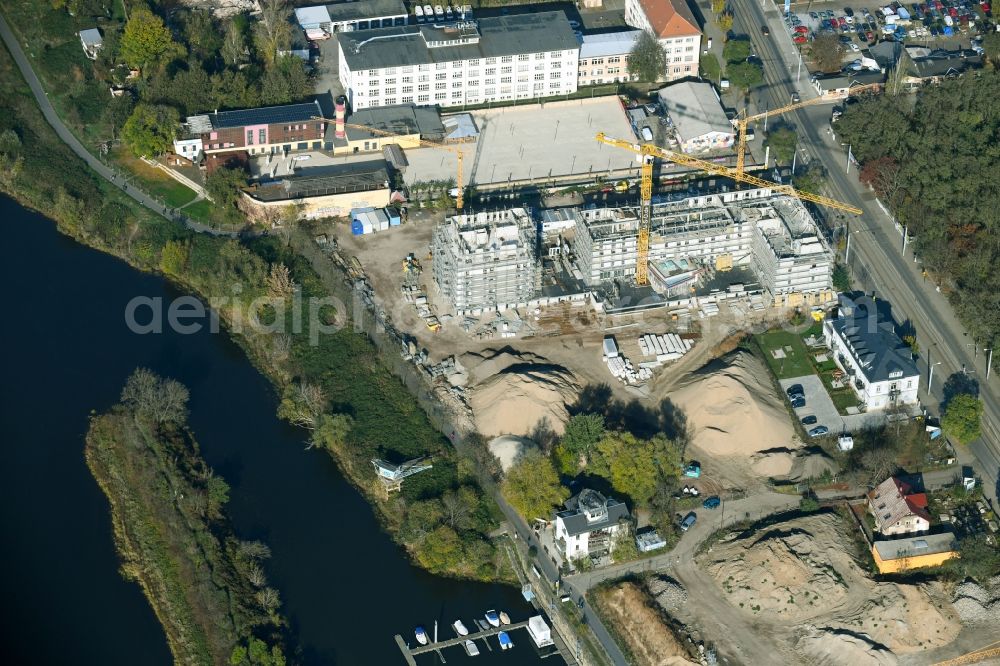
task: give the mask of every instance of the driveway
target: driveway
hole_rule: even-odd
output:
[[[885,420],[885,413],[878,411],[844,416],[840,415],[819,376],[815,374],[780,380],[781,388],[786,391],[789,386],[797,384],[802,386],[806,401],[805,407],[794,410],[798,420],[813,414],[817,417],[817,424],[804,426],[807,431],[819,425],[825,425],[830,431],[830,435],[836,435],[843,432],[855,432],[862,429],[882,425]],[[919,406],[914,405],[915,413],[919,413]]]
[[[338,37],[336,33],[330,38],[319,42],[320,57],[316,67],[316,78],[315,93],[320,95],[328,92],[335,101],[338,96],[345,94],[338,75],[339,63],[339,54]]]

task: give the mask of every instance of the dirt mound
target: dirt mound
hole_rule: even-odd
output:
[[[806,632],[798,641],[796,647],[804,655],[808,657],[812,666],[894,666],[898,660],[892,652],[871,640],[867,635],[826,627],[822,628],[808,627]]]
[[[736,352],[708,364],[695,373],[679,388],[670,395],[671,400],[685,412],[692,435],[692,444],[710,455],[743,457],[778,447],[793,447],[799,445],[786,410],[771,381],[767,370],[758,359],[746,352]]]
[[[507,472],[514,464],[524,451],[534,447],[535,445],[532,441],[522,437],[506,435],[492,439],[488,445],[489,450],[499,462],[503,472]]]
[[[522,436],[529,435],[542,423],[557,434],[561,434],[568,417],[567,406],[577,399],[579,388],[572,373],[563,367],[549,363],[543,358],[530,354],[520,354],[508,348],[500,350],[488,350],[480,354],[465,354],[458,360],[468,374],[470,390],[469,404],[472,410],[477,428],[486,437],[509,435]]]
[[[783,447],[759,452],[751,456],[751,470],[759,476],[792,481],[798,481],[820,476],[826,471],[836,471],[837,467],[836,463],[820,451],[793,450]]]
[[[678,582],[668,576],[661,575],[652,577],[648,580],[646,585],[647,589],[654,598],[659,606],[668,612],[673,612],[681,608],[687,601],[687,592]]]
[[[612,624],[633,655],[636,663],[642,666],[685,666],[698,664],[689,658],[682,641],[653,606],[649,595],[636,583],[627,582],[596,592],[596,601],[605,616],[612,620]]]
[[[936,583],[917,586],[874,582],[856,561],[851,546],[850,525],[835,513],[822,513],[780,523],[753,534],[734,538],[716,545],[698,561],[718,583],[729,602],[757,620],[787,626],[809,621],[827,628],[821,631],[851,632],[819,640],[816,633],[805,635],[803,645],[819,654],[836,655],[838,644],[845,643],[844,651],[871,650],[856,641],[863,633],[873,645],[882,646],[897,654],[944,645],[953,640],[961,628],[958,618],[942,601],[942,587]],[[850,663],[831,661],[823,663]]]
[[[994,579],[990,583],[989,589],[971,581],[963,583],[957,586],[953,594],[953,606],[964,624],[997,624],[1000,620],[1000,591],[997,584],[998,580]]]

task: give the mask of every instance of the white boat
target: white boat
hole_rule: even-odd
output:
[[[508,634],[504,631],[500,631],[498,634],[498,638],[500,646],[502,650],[507,650],[512,649],[514,645]]]
[[[452,625],[453,628],[459,636],[467,636],[469,632],[461,620],[456,620]]]
[[[500,618],[495,610],[489,610],[485,612],[485,617],[490,626],[495,627],[500,627]]]
[[[420,645],[427,645],[428,641],[428,636],[425,630],[422,626],[418,626],[415,630],[415,637],[417,641]]]
[[[510,625],[510,619],[507,613],[503,611],[500,611],[499,616],[500,623],[504,625]]]
[[[479,650],[475,643],[471,640],[466,640],[464,643],[465,650],[470,657],[479,655]]]

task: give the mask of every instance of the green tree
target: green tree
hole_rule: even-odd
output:
[[[169,240],[164,246],[161,252],[160,269],[165,273],[172,276],[182,276],[187,265],[190,248],[186,242],[177,240]]]
[[[710,5],[712,13],[716,15],[720,14],[725,11],[726,5],[726,0],[712,0]]]
[[[630,561],[638,558],[639,554],[635,540],[629,529],[624,533],[616,537],[612,554],[613,561],[617,563]]]
[[[347,414],[323,414],[318,418],[316,427],[312,434],[310,441],[311,446],[322,448],[333,452],[342,451],[346,443],[353,425],[353,419]]]
[[[986,59],[996,68],[1000,61],[1000,33],[994,31],[990,31],[984,34],[982,45]]]
[[[224,209],[234,209],[240,197],[240,192],[247,183],[246,173],[240,169],[218,168],[206,178],[205,189],[216,205]]]
[[[770,148],[776,160],[784,164],[791,164],[797,147],[798,137],[796,132],[792,128],[785,126],[779,126],[767,133],[767,144]]]
[[[717,83],[721,80],[721,66],[717,57],[714,53],[709,53],[701,56],[700,61],[700,65],[702,77]]]
[[[723,51],[723,58],[728,63],[738,63],[745,62],[752,52],[752,47],[751,42],[747,39],[731,39],[724,44]]]
[[[463,560],[463,550],[461,538],[455,530],[445,525],[440,525],[427,535],[416,553],[417,560],[431,572],[440,572],[448,570],[460,565]]]
[[[667,64],[666,54],[659,42],[651,33],[643,31],[639,36],[630,53],[628,64],[628,72],[631,78],[641,81],[652,82],[659,81],[665,77]]]
[[[193,53],[201,60],[214,59],[216,53],[222,48],[223,38],[216,25],[210,11],[195,9],[186,13],[184,17],[184,34],[186,42],[190,47]]]
[[[945,408],[941,421],[942,429],[951,437],[963,444],[967,444],[980,436],[981,432],[981,420],[983,409],[983,403],[979,398],[967,393],[961,393],[951,398]]]
[[[245,34],[246,28],[241,15],[236,17],[231,18],[226,25],[225,34],[220,52],[226,65],[231,67],[235,67],[245,61],[247,56],[247,42]]]
[[[984,583],[1000,572],[1000,552],[982,536],[970,536],[960,540],[958,549],[960,557],[954,564],[964,575]]]
[[[605,436],[606,432],[604,417],[599,414],[579,414],[571,417],[566,424],[560,443],[570,452],[579,455],[588,455],[594,446]]]
[[[849,272],[846,266],[843,264],[838,263],[834,268],[832,275],[832,283],[834,288],[839,292],[850,292],[852,289],[852,285]]]
[[[145,72],[147,68],[163,64],[183,55],[183,48],[173,40],[170,31],[159,17],[146,8],[140,7],[133,10],[125,27],[121,42],[121,55],[126,63],[140,68]]]
[[[804,168],[799,167],[793,177],[794,188],[807,192],[816,194],[820,193],[826,182],[826,171],[817,159],[816,160],[811,162],[808,166]]]
[[[816,36],[809,46],[809,53],[818,69],[822,72],[838,72],[843,66],[843,60],[845,52],[845,47],[840,41],[839,36],[835,33],[824,33]]]
[[[650,501],[657,489],[657,483],[660,476],[678,476],[682,460],[680,445],[659,434],[648,440],[642,440],[627,432],[610,432],[596,445],[592,463],[589,467],[591,472],[608,479],[615,491],[627,495],[637,504],[644,505]]]
[[[726,75],[731,83],[745,92],[760,85],[763,81],[763,72],[760,64],[744,61],[743,62],[733,63],[727,66],[726,71]]]
[[[300,58],[290,55],[286,55],[278,57],[265,74],[260,84],[261,103],[268,105],[277,105],[284,104],[299,100],[310,94],[313,88],[305,69],[305,65]]]
[[[171,149],[176,130],[179,124],[179,115],[175,109],[166,106],[141,103],[135,107],[122,129],[122,138],[125,143],[136,156],[156,156],[167,152]]]
[[[554,508],[562,504],[570,495],[569,491],[561,484],[556,470],[551,461],[539,451],[531,450],[524,454],[521,458],[508,472],[501,486],[502,493],[506,500],[528,521],[538,518],[549,519]]]
[[[111,98],[108,102],[101,117],[110,129],[113,137],[118,136],[128,118],[129,118],[134,109],[135,105],[133,98],[129,94]]]
[[[222,477],[216,476],[211,476],[206,483],[209,515],[216,517],[221,516],[222,509],[229,500],[230,486]]]

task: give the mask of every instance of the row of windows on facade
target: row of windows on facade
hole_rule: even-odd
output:
[[[483,75],[488,76],[495,76],[497,72],[497,67],[488,67],[482,73],[477,69],[471,70],[467,72],[457,71],[452,72],[452,79],[458,79]],[[548,70],[561,70],[563,64],[556,62],[547,68],[543,65],[535,65],[534,71],[543,73]],[[434,74],[434,81],[445,81],[448,77],[446,71]],[[395,85],[397,81],[395,75],[388,75],[392,78],[386,78],[381,82],[386,85]],[[430,74],[417,75],[417,83],[430,82]],[[400,76],[401,83],[406,84],[414,82],[414,76]],[[514,71],[512,66],[506,66],[499,69],[501,74],[510,74]],[[529,66],[518,66],[517,72],[522,73],[530,71]],[[362,84],[366,80],[359,76],[358,85]],[[378,82],[378,77],[373,77],[374,80],[368,83]]]
[[[421,64],[415,66],[411,65],[399,67],[391,67],[380,70],[372,69],[368,70],[368,76],[378,76],[381,70],[384,75],[391,75],[400,72],[405,74],[415,71],[422,72],[431,71],[431,64]],[[565,51],[556,51],[528,54],[518,54],[517,61],[524,62],[533,59],[539,60],[544,59],[556,59],[575,55],[576,51],[569,50]],[[448,69],[449,63],[452,68],[459,68],[466,65],[474,67],[480,65],[481,59],[471,59],[434,63],[434,70]],[[498,63],[498,57],[489,57],[482,60],[487,65]],[[510,63],[514,60],[513,56],[503,56],[499,58],[499,63]]]
[[[523,93],[531,91],[538,92],[545,92],[545,86],[544,83],[531,86],[527,84],[520,84],[516,86],[516,92]],[[414,97],[411,90],[403,90],[403,94],[400,98],[404,104],[414,102]],[[396,104],[395,91],[386,89],[385,105]],[[435,100],[447,99],[450,95],[442,88],[437,88],[434,96]],[[485,88],[481,96],[490,97],[497,95],[497,88]],[[463,97],[463,92],[460,88],[451,91],[450,98],[459,99]],[[559,92],[563,87],[558,83],[550,83],[549,88],[550,92]],[[501,94],[515,92],[514,88],[509,85],[499,88]],[[378,90],[369,91],[369,95],[375,102],[381,97]],[[426,102],[431,98],[429,94],[417,95],[417,101]],[[470,97],[479,97],[481,93],[477,90],[469,90],[466,94]],[[363,91],[359,91],[359,96],[364,97]],[[419,92],[429,92],[422,88]]]
[[[435,83],[435,90],[445,90],[449,88],[462,88],[464,83],[460,80],[452,81],[450,87],[447,82],[441,82]],[[430,84],[426,83],[417,85],[417,92],[430,92]],[[402,93],[411,93],[415,90],[412,85],[404,85],[400,88]],[[499,79],[500,84],[508,84],[513,82],[513,77],[509,76],[504,76]],[[466,87],[471,88],[477,88],[480,84],[480,80],[470,80]],[[387,82],[387,85],[384,89],[384,94],[392,94],[396,92],[393,88],[389,87],[393,82]],[[560,72],[550,73],[549,79],[554,81],[562,78]],[[533,81],[540,82],[544,82],[546,78],[544,74],[536,74]],[[379,90],[376,86],[369,89],[370,96],[379,96]],[[494,78],[485,80],[485,85],[496,85],[498,81]],[[529,79],[518,77],[518,83],[526,83]],[[550,87],[558,87],[560,83],[556,83]]]

